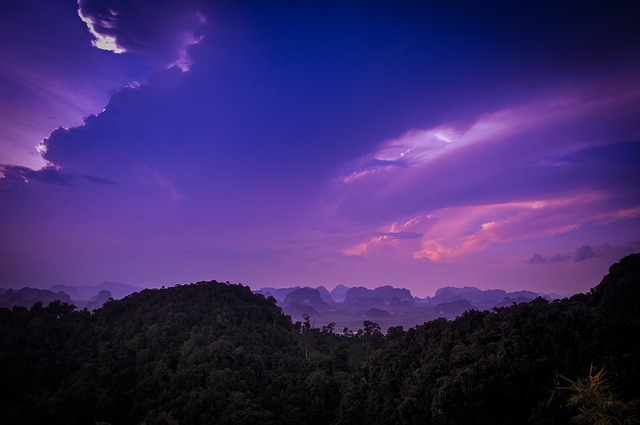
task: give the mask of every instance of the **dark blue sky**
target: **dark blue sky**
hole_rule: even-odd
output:
[[[423,296],[446,284],[565,293],[589,290],[622,255],[640,250],[640,36],[638,7],[631,2],[432,2],[228,2],[204,1],[128,2],[84,0],[40,2],[35,0],[2,2],[0,35],[0,219],[2,223],[0,287],[98,283],[107,280],[152,286],[215,279],[261,286],[339,284],[374,286],[393,283]]]

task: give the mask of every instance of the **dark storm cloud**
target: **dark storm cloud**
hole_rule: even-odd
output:
[[[122,49],[126,51],[146,55],[168,64],[186,65],[189,60],[186,51],[189,45],[198,43],[202,36],[202,27],[207,22],[202,10],[205,2],[200,0],[170,1],[157,2],[147,1],[87,0],[78,0],[79,14],[86,23],[96,39],[93,44],[102,49],[118,52]]]
[[[107,54],[92,47],[86,25],[78,18],[77,5],[73,1],[61,0],[44,1],[0,1],[0,118],[0,164],[22,165],[35,169],[47,166],[35,147],[55,128],[60,126],[73,127],[82,124],[82,117],[101,110],[114,90],[140,77],[142,73],[134,58]],[[147,65],[144,75],[149,72]]]
[[[0,180],[0,186],[5,186],[14,185],[18,182],[26,183],[30,181],[37,181],[42,183],[49,184],[73,187],[72,181],[76,178],[73,176],[62,172],[52,167],[47,167],[36,171],[26,167],[16,166],[4,166],[2,170],[6,176],[4,180]]]
[[[51,166],[37,170],[33,170],[29,168],[20,166],[2,166],[1,170],[5,177],[0,180],[0,188],[16,187],[18,185],[27,184],[31,182],[38,182],[42,183],[62,186],[73,187],[73,181],[81,178],[92,183],[103,185],[116,185],[117,183],[113,180],[89,174],[77,176],[63,172]]]
[[[102,113],[88,117],[82,126],[68,129],[60,128],[51,133],[44,143],[46,150],[44,157],[55,164],[85,174],[102,175],[98,172],[92,172],[93,169],[107,168],[112,169],[126,166],[128,162],[147,157],[152,159],[160,156],[168,150],[176,149],[178,145],[179,135],[185,132],[184,123],[180,120],[182,105],[176,105],[177,88],[184,77],[176,68],[159,72],[148,84],[137,88],[124,88],[112,97]]]

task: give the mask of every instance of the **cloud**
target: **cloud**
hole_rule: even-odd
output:
[[[21,166],[1,165],[0,171],[4,176],[0,181],[0,188],[4,188],[13,187],[34,182],[44,183],[44,184],[70,187],[74,187],[73,182],[82,179],[92,183],[103,185],[116,185],[117,183],[110,179],[88,174],[78,176],[63,172],[59,169],[53,166],[49,166],[36,170],[26,167]]]
[[[522,201],[560,199],[565,196],[574,197],[575,193],[596,192],[629,206],[638,207],[638,189],[630,184],[637,176],[638,158],[640,142],[617,143],[612,141],[636,139],[638,130],[628,112],[640,107],[640,92],[598,86],[564,91],[543,99],[532,100],[527,104],[480,116],[470,126],[442,125],[425,130],[408,132],[405,136],[382,143],[371,153],[352,163],[352,169],[344,171],[341,179],[336,179],[331,188],[337,212],[340,216],[367,224],[391,222],[403,217],[430,214],[441,209],[477,205],[495,205]],[[435,136],[444,129],[451,129],[446,142]]]
[[[106,185],[115,185],[118,184],[114,181],[110,179],[104,178],[88,174],[81,177],[85,178],[85,179],[94,183]]]
[[[541,127],[548,127],[594,111],[593,99],[585,98],[586,94],[568,93],[560,93],[525,104],[488,113],[473,118],[470,124],[460,124],[440,125],[433,128],[408,131],[400,137],[386,141],[368,156],[360,160],[363,169],[353,171],[350,175],[358,175],[365,176],[375,170],[391,170],[393,165],[402,165],[407,168],[420,167],[436,160],[442,156],[475,144],[504,142],[508,143],[517,135],[535,130]]]
[[[189,46],[199,43],[203,36],[203,27],[208,21],[203,13],[204,2],[199,0],[183,1],[168,1],[157,3],[130,1],[123,2],[112,0],[78,0],[78,13],[95,39],[91,42],[95,47],[116,53],[133,52],[154,58],[169,66],[176,65],[183,69],[188,69],[191,63],[187,50]]]
[[[614,203],[607,194],[595,192],[583,192],[561,198],[537,199],[504,203],[444,208],[425,215],[419,215],[401,225],[394,223],[390,225],[391,232],[379,232],[376,236],[349,246],[343,252],[347,255],[368,255],[376,247],[392,245],[399,251],[400,255],[411,257],[417,260],[426,259],[435,262],[455,259],[465,255],[487,250],[495,246],[512,242],[553,237],[580,229],[584,226],[601,225],[640,217],[640,207],[626,208],[623,204],[613,208]],[[538,253],[528,261],[532,264],[566,261],[570,256],[558,254],[547,258]],[[406,240],[412,245],[401,246],[397,245],[397,238],[390,236],[397,231],[405,232],[412,236]],[[585,249],[584,256],[589,254]]]
[[[78,6],[99,47],[127,51],[121,55],[104,54],[82,39],[86,49],[70,67],[75,70],[67,85],[49,77],[49,58],[25,86],[37,82],[38,91],[53,81],[50,97],[59,99],[43,110],[59,111],[61,102],[88,117],[76,126],[59,127],[45,140],[43,154],[49,166],[40,172],[6,166],[3,190],[2,221],[16,223],[3,246],[21,248],[25,258],[47,259],[51,268],[24,265],[22,272],[70,276],[77,267],[87,268],[87,274],[138,276],[150,281],[179,275],[206,279],[223,269],[264,280],[309,267],[320,276],[331,274],[345,281],[355,276],[354,263],[375,279],[398,279],[398,271],[422,285],[428,272],[437,267],[446,278],[460,269],[458,259],[512,242],[546,238],[611,222],[638,221],[637,164],[594,153],[587,160],[574,154],[626,140],[636,140],[638,103],[637,76],[614,88],[615,76],[580,81],[570,72],[570,84],[558,90],[561,78],[529,84],[525,74],[539,76],[509,54],[493,59],[484,53],[498,50],[490,39],[474,36],[479,26],[455,26],[457,14],[447,23],[434,17],[432,26],[415,16],[437,16],[388,9],[392,16],[369,7],[339,16],[302,5],[291,10],[275,1],[259,8],[226,5],[218,8],[196,1],[152,3],[81,0]],[[82,96],[64,96],[70,88],[82,94],[103,62],[87,58],[106,58],[138,73],[140,84],[102,84],[112,96],[103,111],[104,102],[80,103]],[[284,241],[295,241],[299,248],[313,246],[300,258],[277,250]],[[524,63],[543,63],[503,37],[505,52],[522,52]],[[90,36],[78,17],[75,33]],[[166,67],[176,64],[186,69],[190,58],[195,62],[188,72]],[[19,81],[22,69],[16,68],[11,81]],[[260,263],[273,274],[267,275],[254,265]],[[546,252],[536,245],[523,252]],[[234,254],[218,259],[221,248]],[[164,68],[147,79],[151,68]],[[94,65],[82,75],[84,62]],[[432,42],[436,33],[446,43]]]
[[[360,256],[370,252],[376,248],[388,246],[394,247],[396,251],[400,251],[404,249],[400,244],[405,245],[415,248],[415,244],[421,240],[424,235],[423,231],[427,231],[434,225],[437,220],[429,216],[418,216],[400,223],[395,222],[385,227],[386,231],[377,232],[373,237],[368,238],[368,240],[348,247],[342,250],[343,254],[349,256]],[[421,232],[414,231],[417,227]]]
[[[575,261],[579,262],[588,260],[595,257],[596,253],[592,247],[588,245],[585,245],[579,248],[578,248],[575,254]]]
[[[448,126],[441,126],[425,130],[411,130],[399,138],[388,141],[373,155],[376,161],[391,162],[401,162],[409,166],[417,166],[436,159],[442,155],[470,144],[494,141],[522,131],[531,126],[541,117],[532,114],[524,108],[510,110],[504,110],[481,116],[467,128],[459,128]]]
[[[402,231],[398,231],[400,232],[391,232],[381,233],[377,236],[385,237],[393,240],[396,239],[404,240],[409,239],[420,239],[423,235],[422,233]]]
[[[42,2],[26,0],[18,3],[2,3],[0,13],[4,23],[0,27],[0,40],[7,40],[0,44],[0,90],[3,94],[0,101],[0,163],[24,166],[35,169],[48,166],[35,146],[56,127],[74,127],[82,124],[84,117],[101,110],[108,101],[111,94],[120,87],[134,80],[146,77],[150,67],[140,67],[140,57],[134,66],[134,58],[103,54],[89,45],[87,29],[75,12],[73,3]]]
[[[435,261],[450,259],[466,254],[484,250],[494,245],[523,240],[542,238],[547,238],[576,230],[585,225],[605,224],[620,220],[640,217],[640,207],[628,209],[624,208],[614,209],[608,204],[606,195],[585,193],[571,198],[540,200],[523,203],[514,203],[461,208],[443,212],[442,222],[443,232],[436,228],[422,240],[422,249],[413,253],[414,258],[419,259],[423,258]],[[463,229],[470,224],[477,226],[466,234]]]
[[[637,252],[640,248],[640,242],[636,241],[617,245],[606,244],[602,244],[595,247],[590,245],[584,245],[578,248],[571,254],[558,254],[547,256],[537,253],[532,256],[528,261],[529,264],[544,264],[569,261],[572,257],[575,262],[581,262],[600,257],[605,257],[610,262],[615,261],[627,255]]]
[[[562,262],[566,261],[571,258],[569,255],[556,254],[551,256],[544,256],[541,254],[536,253],[528,260],[529,264],[540,264],[555,263]]]
[[[2,186],[9,187],[13,186],[19,182],[28,183],[31,181],[36,181],[41,183],[64,186],[73,187],[72,183],[75,178],[74,176],[62,172],[53,167],[46,167],[39,170],[33,170],[29,168],[20,166],[3,166],[2,171],[5,176],[3,180],[0,184]]]

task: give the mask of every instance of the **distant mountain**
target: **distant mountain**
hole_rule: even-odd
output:
[[[335,302],[342,302],[345,300],[346,294],[347,292],[350,288],[344,285],[340,284],[336,286],[335,286],[333,290],[329,291],[332,298]]]
[[[461,288],[455,287],[445,287],[437,289],[434,297],[430,298],[429,303],[433,305],[452,301],[468,297],[477,294],[482,291],[478,288],[466,286]]]
[[[85,301],[90,301],[100,293],[100,291],[109,291],[114,299],[120,299],[135,292],[140,292],[143,288],[124,283],[104,281],[102,284],[92,286],[88,285],[75,286],[69,285],[54,285],[51,287],[53,291],[63,291],[71,296],[72,300]]]
[[[58,300],[72,305],[71,297],[66,293],[62,291],[52,292],[54,291],[26,287],[15,291],[12,289],[5,290],[4,293],[0,294],[0,308],[11,308],[15,306],[28,307],[32,307],[35,303],[40,302],[45,306],[54,301]]]
[[[45,306],[54,301],[60,301],[64,303],[75,305],[80,310],[85,308],[92,310],[99,308],[110,298],[116,299],[120,299],[135,292],[139,292],[142,288],[127,284],[116,282],[110,282],[106,281],[101,284],[92,286],[86,285],[79,286],[63,285],[52,285],[51,290],[30,288],[23,288],[17,291],[10,289],[0,291],[0,307],[5,307],[10,308],[14,306],[18,306],[31,307],[35,302],[40,302]]]
[[[284,301],[287,295],[294,290],[301,288],[298,286],[294,287],[282,288],[266,287],[262,288],[255,292],[263,294],[266,297],[273,296],[279,303]]]
[[[350,305],[355,306],[368,307],[383,306],[383,301],[381,297],[377,296],[373,290],[363,287],[353,287],[347,291],[345,296],[344,303]]]
[[[402,288],[396,288],[389,285],[385,285],[374,289],[374,294],[382,299],[385,304],[394,304],[403,303],[414,304],[414,297],[408,289]]]
[[[109,300],[113,298],[111,292],[106,290],[101,290],[84,305],[84,307],[91,311],[99,308]],[[77,306],[80,308],[82,306]]]
[[[438,304],[434,307],[438,315],[442,317],[455,317],[459,316],[466,311],[473,310],[474,307],[469,300],[463,299],[459,299],[451,301]]]
[[[400,304],[410,305],[414,303],[414,298],[409,290],[402,288],[397,288],[387,285],[376,288],[372,290],[364,287],[354,287],[347,290],[345,297],[344,303],[356,306],[368,306],[372,307],[390,305],[402,305]]]
[[[393,326],[411,327],[439,317],[453,319],[468,310],[490,310],[495,307],[502,307],[533,300],[541,295],[530,291],[521,291],[509,292],[500,289],[484,290],[469,286],[459,287],[445,287],[438,289],[433,297],[415,298],[408,289],[386,285],[371,289],[360,286],[350,288],[344,285],[338,285],[329,292],[324,286],[314,287],[264,288],[256,291],[266,296],[274,296],[286,314],[290,315],[294,321],[300,321],[308,314],[318,327],[336,322],[336,329],[361,327],[363,318],[377,321],[383,330]],[[553,300],[553,296],[544,296],[548,300]]]
[[[330,293],[324,286],[320,286],[315,288],[318,292],[319,292],[320,296],[325,303],[332,304],[335,302]]]
[[[283,305],[288,307],[296,305],[309,306],[318,311],[327,311],[331,309],[331,305],[324,301],[321,296],[320,292],[316,289],[305,287],[296,289],[289,293],[284,300]]]
[[[534,292],[522,290],[522,291],[509,292],[499,289],[485,290],[481,290],[475,287],[466,286],[461,288],[451,287],[446,287],[438,289],[433,297],[427,300],[426,305],[434,306],[444,303],[449,303],[461,300],[468,301],[473,308],[480,310],[489,310],[494,307],[498,306],[509,305],[514,302],[519,303],[533,300],[541,295]]]

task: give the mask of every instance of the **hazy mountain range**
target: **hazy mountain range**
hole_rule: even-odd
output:
[[[287,315],[291,315],[293,322],[309,320],[312,326],[321,327],[334,322],[336,331],[361,329],[364,320],[378,323],[383,330],[396,326],[411,327],[441,317],[452,319],[469,310],[484,310],[530,301],[540,296],[548,300],[559,298],[556,294],[540,294],[529,291],[508,292],[500,289],[483,290],[473,287],[446,287],[438,289],[433,297],[420,298],[414,297],[408,289],[398,288],[388,285],[370,289],[361,286],[353,287],[338,285],[330,291],[323,286],[313,288],[300,286],[283,288],[264,287],[254,292],[267,296],[272,296]],[[22,288],[18,290],[0,289],[0,307],[11,308],[15,306],[31,307],[36,301],[46,305],[55,300],[74,305],[79,309],[93,310],[100,307],[110,298],[119,299],[143,289],[129,284],[106,281],[98,285],[73,286],[67,285],[54,285],[49,289]]]
[[[109,298],[120,299],[132,293],[141,291],[143,288],[123,283],[106,281],[98,285],[70,286],[72,285],[53,285],[50,290],[25,287],[18,290],[0,288],[0,308],[4,307],[9,308],[16,306],[31,307],[35,302],[40,302],[45,306],[51,302],[58,300],[62,302],[75,305],[79,309],[84,309],[93,310],[102,306]]]
[[[218,424],[305,425],[469,424],[480,425],[513,424],[539,425],[581,423],[585,412],[602,423],[635,423],[640,403],[640,328],[638,309],[640,297],[640,254],[634,254],[613,265],[601,282],[587,293],[551,302],[539,297],[530,302],[515,304],[511,301],[537,294],[522,292],[482,291],[475,288],[443,288],[427,300],[411,297],[409,291],[388,286],[374,289],[337,288],[345,297],[338,303],[327,289],[301,288],[277,291],[283,305],[314,306],[324,318],[363,310],[365,320],[357,331],[345,331],[333,326],[312,327],[310,318],[294,323],[273,298],[254,293],[248,286],[213,281],[142,290],[118,300],[110,301],[91,313],[61,302],[0,310],[0,425],[40,425],[129,424],[133,425]],[[453,320],[437,319],[407,329],[389,328],[385,334],[377,322],[393,322],[422,309],[434,313],[493,302],[501,297],[508,306],[488,311],[468,311]]]
[[[256,292],[268,296],[273,296],[286,314],[291,316],[293,321],[309,320],[312,326],[319,327],[334,323],[336,330],[342,331],[345,327],[352,330],[361,328],[364,320],[378,323],[384,330],[394,326],[411,327],[441,317],[452,319],[469,310],[485,310],[530,301],[540,296],[548,300],[560,298],[557,294],[540,294],[529,291],[508,292],[500,289],[484,290],[473,287],[446,287],[438,289],[433,297],[420,298],[414,297],[408,289],[392,287],[388,285],[370,289],[363,287],[350,287],[339,285],[330,291],[323,286],[316,287],[262,288]]]

